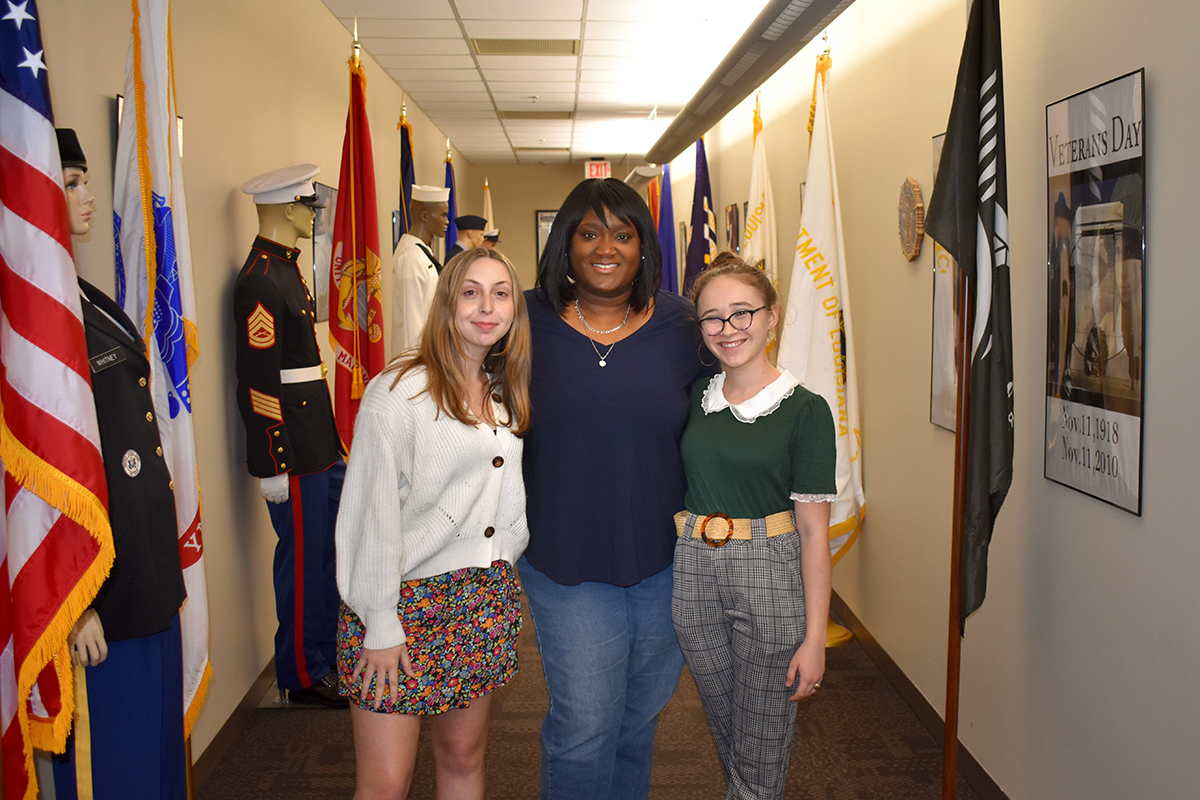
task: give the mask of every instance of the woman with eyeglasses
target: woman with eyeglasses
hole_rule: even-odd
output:
[[[694,301],[704,342],[723,367],[721,373],[694,386],[682,453],[688,486],[683,511],[675,516],[678,535],[674,558],[673,622],[689,669],[698,688],[728,784],[726,798],[765,800],[782,796],[793,737],[797,702],[816,693],[825,670],[826,625],[831,589],[831,567],[828,534],[830,506],[836,495],[834,423],[827,401],[769,362],[767,348],[780,315],[776,290],[765,273],[724,252],[695,282]]]

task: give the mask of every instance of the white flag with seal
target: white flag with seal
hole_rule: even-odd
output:
[[[832,559],[835,564],[856,540],[865,511],[862,477],[862,441],[859,417],[845,253],[827,97],[829,58],[826,54],[818,59],[818,80],[814,89],[815,110],[806,182],[806,191],[777,366],[790,370],[806,388],[824,397],[832,410],[837,436],[836,480],[838,496],[831,509],[829,534]]]
[[[211,675],[208,656],[208,610],[202,546],[200,498],[191,405],[190,368],[198,353],[194,291],[182,173],[170,34],[168,0],[135,0],[131,17],[131,42],[125,77],[125,101],[120,123],[114,189],[114,222],[117,300],[138,328],[149,349],[153,397],[164,454],[174,483],[180,557],[188,597],[180,613],[183,645],[185,735],[189,735]]]

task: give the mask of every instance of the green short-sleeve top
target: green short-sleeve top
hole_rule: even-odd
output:
[[[723,395],[724,373],[716,375],[709,382],[697,381],[692,388],[688,423],[680,445],[687,481],[685,509],[700,516],[720,512],[735,518],[760,518],[791,509],[793,500],[832,501],[836,496],[836,451],[834,422],[826,399],[802,387],[787,370],[754,397],[738,405],[730,405]]]

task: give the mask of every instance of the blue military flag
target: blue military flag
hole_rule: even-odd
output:
[[[689,297],[696,278],[705,270],[717,251],[716,220],[703,139],[699,138],[696,143],[696,171],[691,222],[691,234],[687,254],[684,278],[683,294]]]

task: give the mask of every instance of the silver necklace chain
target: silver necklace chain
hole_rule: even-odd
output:
[[[606,367],[607,358],[615,346],[616,342],[612,343],[604,354],[601,354],[596,344],[596,342],[589,337],[589,340],[599,360],[599,367]]]
[[[631,308],[631,301],[627,306],[624,318],[621,323],[617,326],[608,330],[599,330],[592,327],[585,319],[578,299],[576,299],[574,303],[577,314],[581,322],[587,330],[598,335],[605,335],[617,332],[622,329],[626,325]]]

